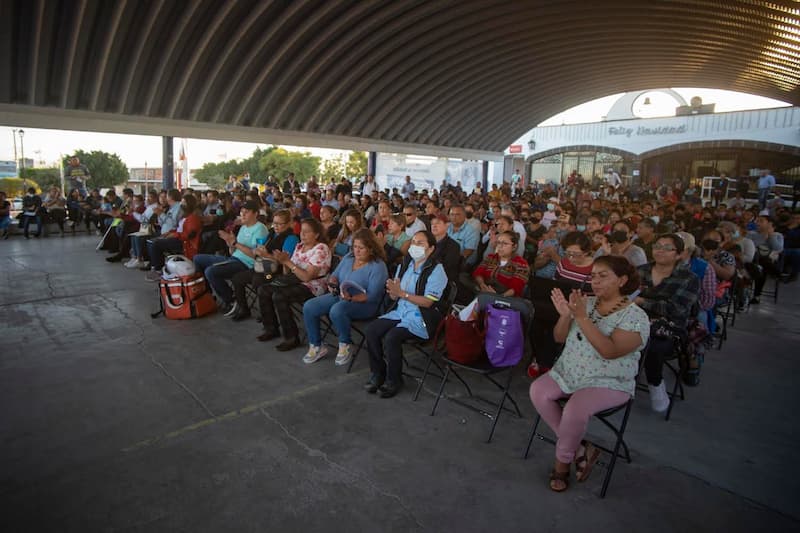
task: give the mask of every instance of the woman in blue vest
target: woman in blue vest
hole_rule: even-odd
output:
[[[435,249],[436,239],[430,231],[420,231],[413,235],[407,256],[399,267],[394,278],[386,281],[386,293],[395,303],[392,310],[375,321],[367,328],[366,333],[370,362],[371,376],[364,388],[369,394],[379,392],[382,399],[395,396],[402,387],[402,343],[413,338],[427,339],[432,338],[443,315],[438,304],[447,288],[448,280],[442,265],[431,257]]]

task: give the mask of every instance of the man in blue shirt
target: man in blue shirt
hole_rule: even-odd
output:
[[[218,231],[219,236],[227,243],[231,253],[230,257],[206,254],[200,254],[194,257],[194,263],[198,272],[203,272],[206,279],[220,302],[220,308],[227,317],[236,313],[237,307],[233,299],[233,293],[226,280],[232,278],[237,273],[253,269],[254,263],[255,249],[259,244],[259,240],[265,241],[269,232],[265,225],[258,221],[259,207],[258,203],[252,200],[248,200],[242,205],[240,213],[242,224],[237,235],[223,230]]]
[[[478,257],[476,253],[479,241],[479,234],[474,227],[466,223],[466,213],[463,206],[452,206],[449,213],[451,224],[448,230],[448,236],[457,242],[460,248],[462,257],[464,258],[464,264],[470,266],[475,265]]]
[[[769,169],[761,170],[761,176],[758,180],[758,192],[759,210],[765,210],[770,191],[776,184],[775,178],[771,175]]]

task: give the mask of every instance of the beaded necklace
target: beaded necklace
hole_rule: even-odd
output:
[[[626,297],[620,297],[620,299],[608,313],[602,314],[597,308],[598,300],[595,300],[594,304],[588,315],[593,324],[597,324],[600,319],[604,318],[613,314],[624,307],[627,304],[628,300]]]

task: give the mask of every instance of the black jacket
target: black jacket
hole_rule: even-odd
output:
[[[446,236],[436,243],[434,252],[431,257],[442,264],[449,282],[457,282],[459,275],[462,258],[460,247],[457,242],[448,236]]]

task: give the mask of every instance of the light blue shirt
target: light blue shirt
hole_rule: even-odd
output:
[[[466,264],[475,264],[478,258],[476,253],[480,236],[473,226],[464,222],[459,230],[454,230],[452,223],[448,228],[447,234],[458,243],[462,254],[464,250],[473,250],[473,253],[466,259]]]
[[[765,176],[761,176],[758,181],[758,189],[765,189],[773,187],[776,185],[776,181],[773,175],[767,175]]]
[[[406,328],[413,334],[423,339],[428,339],[428,332],[419,307],[409,302],[405,299],[400,299],[396,308],[392,311],[382,316],[381,318],[400,321],[396,327]],[[428,278],[424,292],[424,296],[434,301],[439,301],[448,283],[447,277],[441,264],[437,264]],[[416,294],[416,286],[421,273],[421,267],[418,271],[413,263],[408,267],[401,280],[401,289],[410,294]]]
[[[355,259],[353,253],[349,253],[342,258],[332,275],[336,277],[340,285],[347,280],[356,283],[367,290],[367,302],[377,304],[381,302],[385,293],[385,285],[388,277],[388,273],[385,262],[380,260],[373,261],[354,271],[353,266]]]
[[[262,222],[257,222],[251,226],[241,226],[237,235],[236,242],[252,249],[256,248],[258,239],[266,239],[268,235],[268,230]],[[254,258],[250,257],[239,249],[236,249],[231,256],[243,262],[249,268],[253,268],[254,264]]]
[[[180,202],[175,202],[160,218],[161,234],[165,234],[169,232],[177,229],[180,216],[181,207]]]

